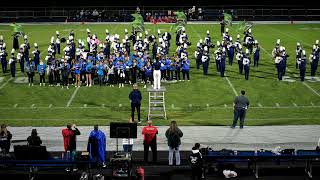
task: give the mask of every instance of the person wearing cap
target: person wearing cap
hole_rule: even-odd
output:
[[[244,55],[243,54],[242,46],[243,45],[239,44],[236,49],[236,58],[238,62],[238,67],[240,75],[241,74],[243,73],[243,59]]]
[[[190,72],[190,61],[186,55],[183,60],[182,58],[182,69],[183,81],[186,80],[190,81],[189,70]]]
[[[149,148],[151,147],[153,158],[152,157],[153,163],[156,163],[157,161],[157,139],[158,129],[157,127],[152,125],[152,121],[150,120],[147,121],[147,126],[143,127],[142,131],[144,148],[144,162],[147,163],[148,163],[148,156]]]
[[[46,69],[46,65],[42,62],[44,61],[40,61],[40,63],[37,67],[37,72],[39,73],[40,79],[40,86],[43,86],[41,85],[45,86],[45,79]]]
[[[131,105],[131,118],[134,123],[134,115],[135,109],[137,109],[138,119],[138,123],[142,122],[140,120],[140,109],[141,105],[142,95],[138,88],[138,85],[136,84],[133,85],[133,90],[130,92],[129,97]]]
[[[16,62],[17,62],[14,52],[15,54],[15,49],[12,49],[11,54],[11,58],[9,60],[10,70],[12,78],[13,77],[15,77],[16,69]]]
[[[203,159],[202,155],[199,150],[198,147],[194,147],[192,148],[192,152],[188,157],[188,161],[191,167],[192,176],[192,180],[198,180],[202,179],[203,171]]]
[[[242,60],[243,64],[243,68],[245,73],[245,79],[247,80],[249,79],[250,63],[251,63],[249,54],[249,50],[247,49],[246,48],[246,53],[244,57],[243,58],[243,62]]]
[[[255,42],[253,50],[254,65],[254,67],[256,66],[257,68],[259,64],[260,54],[260,48],[259,44],[257,40],[255,40]]]
[[[220,61],[220,76],[223,77],[224,77],[225,70],[226,66],[226,50],[224,46],[222,49]]]
[[[299,60],[302,56],[302,48],[299,42],[297,42],[296,49],[296,69],[300,68],[299,67],[298,60],[299,62]]]
[[[245,91],[243,90],[241,90],[241,94],[235,98],[233,105],[234,109],[234,118],[233,122],[231,126],[231,128],[235,128],[237,124],[238,119],[240,118],[240,129],[242,129],[244,125],[244,123],[246,112],[249,106],[249,101],[247,97],[245,95]]]
[[[65,88],[69,89],[68,84],[69,86],[69,79],[70,69],[70,65],[66,60],[62,59],[61,60],[60,68],[63,81],[63,83],[62,88],[67,87]]]
[[[40,50],[38,48],[38,44],[36,43],[34,43],[35,50],[33,51],[32,52],[33,56],[34,54],[34,60],[36,67],[39,65],[40,61]]]
[[[302,57],[298,58],[297,63],[299,67],[300,73],[300,79],[303,83],[305,77],[306,67],[306,60],[307,62],[306,58],[306,54],[305,50],[302,50],[301,56]]]
[[[6,51],[5,50],[5,43],[2,44],[4,45],[0,45],[0,57],[2,66],[3,74],[5,74],[7,70],[7,59],[6,59],[8,55]]]
[[[235,46],[232,41],[232,37],[229,38],[230,42],[229,40],[227,47],[228,55],[228,62],[230,66],[232,66],[235,52]]]
[[[28,60],[25,64],[25,68],[26,74],[27,72],[29,86],[33,86],[33,82],[34,72],[36,68],[35,63],[31,58],[29,58],[29,62]]]
[[[57,54],[60,54],[60,35],[59,31],[56,31],[56,36],[55,47]]]

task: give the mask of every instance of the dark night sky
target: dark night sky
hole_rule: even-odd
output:
[[[18,0],[1,0],[0,3],[2,7],[26,6],[31,7],[42,6],[55,7],[60,6],[58,7],[75,6],[138,6],[136,5],[143,6],[185,6],[200,5],[204,6],[237,5],[281,5],[282,7],[295,5],[301,7],[310,7],[317,8],[314,2],[313,4],[311,0],[290,0],[292,1],[284,0],[192,0],[133,0],[76,0]]]

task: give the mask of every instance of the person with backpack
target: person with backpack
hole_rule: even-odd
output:
[[[197,147],[193,147],[192,149],[192,153],[189,156],[188,160],[190,165],[191,165],[192,173],[192,180],[198,179],[198,180],[202,179],[202,172],[203,160],[202,155]]]
[[[180,139],[183,135],[182,131],[178,128],[176,121],[171,121],[170,127],[167,130],[165,134],[168,142],[169,150],[169,164],[170,166],[173,165],[173,154],[175,151],[176,166],[180,165],[180,156],[179,147],[181,143],[181,141]]]

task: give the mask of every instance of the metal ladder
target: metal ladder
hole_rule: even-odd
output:
[[[153,117],[161,117],[165,119],[167,119],[165,107],[165,93],[166,89],[162,87],[160,88],[162,89],[158,89],[148,88],[149,96],[149,104],[148,119],[149,119]]]

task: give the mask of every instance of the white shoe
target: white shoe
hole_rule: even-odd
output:
[[[67,88],[68,89],[69,89],[68,85]]]
[[[31,86],[30,82],[29,85],[30,86]]]
[[[87,84],[86,86],[88,87],[90,85]]]
[[[146,88],[146,85],[144,85],[144,88]]]
[[[93,86],[91,85],[90,83],[89,87]]]
[[[121,88],[121,85],[119,83],[119,88]]]
[[[42,83],[40,83],[40,86],[42,86]]]
[[[45,86],[45,83],[43,83],[43,86]]]
[[[58,83],[57,86],[60,86],[60,83]]]
[[[122,87],[124,87],[124,84],[122,84]]]
[[[61,86],[61,88],[62,90],[64,86]]]
[[[33,82],[32,85],[33,86],[34,86]]]

